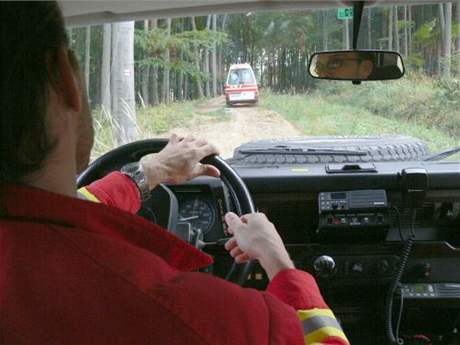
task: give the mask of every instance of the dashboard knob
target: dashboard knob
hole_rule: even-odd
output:
[[[416,274],[417,278],[428,278],[431,276],[432,268],[431,264],[427,262],[423,263],[420,263],[416,265],[414,269]]]
[[[317,276],[321,278],[327,278],[331,276],[335,273],[336,264],[333,258],[329,256],[325,255],[323,255],[316,258],[313,263],[313,267]]]
[[[390,272],[391,274],[391,268],[389,263],[388,260],[384,259],[384,260],[379,261],[377,265],[377,272],[379,276],[384,276],[389,274]]]

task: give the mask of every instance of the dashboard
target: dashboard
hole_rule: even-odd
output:
[[[400,297],[404,304],[399,318],[401,334],[407,337],[417,334],[424,334],[435,342],[460,325],[460,164],[456,162],[376,162],[376,171],[372,173],[328,173],[324,165],[309,165],[301,168],[288,166],[234,167],[248,186],[258,210],[264,212],[275,225],[297,267],[314,275],[327,302],[336,314],[353,344],[386,344],[385,326],[388,318],[387,297],[389,289],[400,267],[407,239],[412,235],[414,241],[400,283]],[[201,177],[180,186],[170,186],[177,197],[181,222],[188,222],[192,228],[202,230],[205,242],[213,242],[226,236],[223,215],[234,207],[225,187],[218,179]],[[426,172],[426,187],[423,194],[415,194],[415,207],[410,207],[405,197],[401,172],[409,168],[421,169]],[[215,257],[214,274],[224,276],[233,262],[223,248],[209,246],[208,252]],[[245,285],[263,290],[269,282],[260,265],[256,265]],[[391,310],[393,318],[398,318],[398,310]]]

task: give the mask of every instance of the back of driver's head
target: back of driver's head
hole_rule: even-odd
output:
[[[0,186],[9,183],[21,183],[26,176],[41,168],[48,154],[53,147],[53,143],[46,130],[46,118],[49,95],[49,88],[59,77],[55,68],[57,62],[59,49],[68,46],[68,41],[62,16],[58,4],[54,2],[30,1],[32,2],[17,1],[5,2],[0,0],[0,52],[1,56],[0,71],[0,113]]]

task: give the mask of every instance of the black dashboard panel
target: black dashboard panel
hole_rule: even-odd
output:
[[[428,189],[425,199],[416,212],[414,225],[415,243],[402,278],[403,283],[424,287],[439,283],[458,288],[453,296],[460,290],[460,162],[390,162],[375,164],[377,172],[373,173],[358,173],[328,174],[324,165],[310,165],[303,167],[272,166],[260,169],[243,167],[237,169],[252,193],[256,206],[274,222],[298,268],[306,270],[315,276],[326,300],[340,320],[352,344],[388,344],[385,332],[387,300],[388,289],[400,265],[404,244],[411,232],[411,212],[402,200],[400,171],[409,168],[426,168],[428,179]],[[320,192],[352,191],[370,189],[386,190],[390,213],[390,226],[384,240],[363,242],[360,234],[338,241],[321,241],[317,235],[319,211],[318,196]],[[421,295],[406,302],[401,327],[402,334],[428,334],[433,337],[449,332],[449,328],[460,313],[460,292],[457,298],[431,298]],[[439,317],[427,322],[434,313]]]
[[[399,189],[399,173],[404,169],[408,168],[421,167],[426,169],[428,173],[430,190],[443,189],[460,189],[460,162],[382,162],[375,163],[376,173],[349,173],[331,174],[327,173],[325,165],[308,165],[304,167],[294,166],[280,166],[234,167],[243,179],[252,193],[263,192],[274,192],[279,193],[305,191],[312,192],[339,190],[346,190],[369,189],[369,187],[376,189],[394,190]]]
[[[247,185],[252,195],[257,209],[266,213],[281,235],[297,268],[305,270],[315,276],[326,300],[338,317],[353,344],[386,344],[385,329],[385,314],[388,289],[399,267],[405,241],[411,233],[411,212],[402,199],[400,173],[404,168],[426,168],[428,179],[428,189],[425,199],[418,207],[414,220],[415,243],[402,279],[402,283],[422,288],[434,284],[446,284],[460,288],[460,162],[385,162],[376,164],[376,173],[360,173],[328,174],[324,165],[244,167],[233,166]],[[335,241],[318,237],[319,210],[318,197],[320,192],[375,190],[385,190],[388,200],[389,228],[383,239],[364,241],[360,235]],[[446,325],[460,314],[460,291],[457,299],[434,298],[428,300],[421,297],[408,300],[404,309],[401,332],[441,334],[448,329]],[[200,198],[217,207],[211,194],[206,192],[210,178],[199,178],[176,190],[179,200],[186,199],[186,189],[200,187]],[[214,273],[221,276],[228,270],[231,260],[225,252],[218,250],[212,253],[215,257]],[[257,264],[246,285],[263,290],[269,281],[261,268]],[[216,223],[214,239],[223,234],[222,219]],[[439,316],[435,321],[428,323],[424,321],[434,313]],[[335,267],[328,272],[327,267],[332,259]],[[326,265],[326,269],[317,269],[319,262]],[[231,201],[226,204],[231,210]]]

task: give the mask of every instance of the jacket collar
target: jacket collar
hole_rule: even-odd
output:
[[[26,186],[11,185],[6,187],[1,207],[6,211],[6,217],[24,220],[39,223],[51,223],[79,229],[92,233],[102,234],[119,240],[128,242],[151,252],[162,258],[170,265],[182,271],[190,271],[205,267],[212,263],[212,258],[160,227],[136,215],[118,209],[114,207],[73,198]]]

